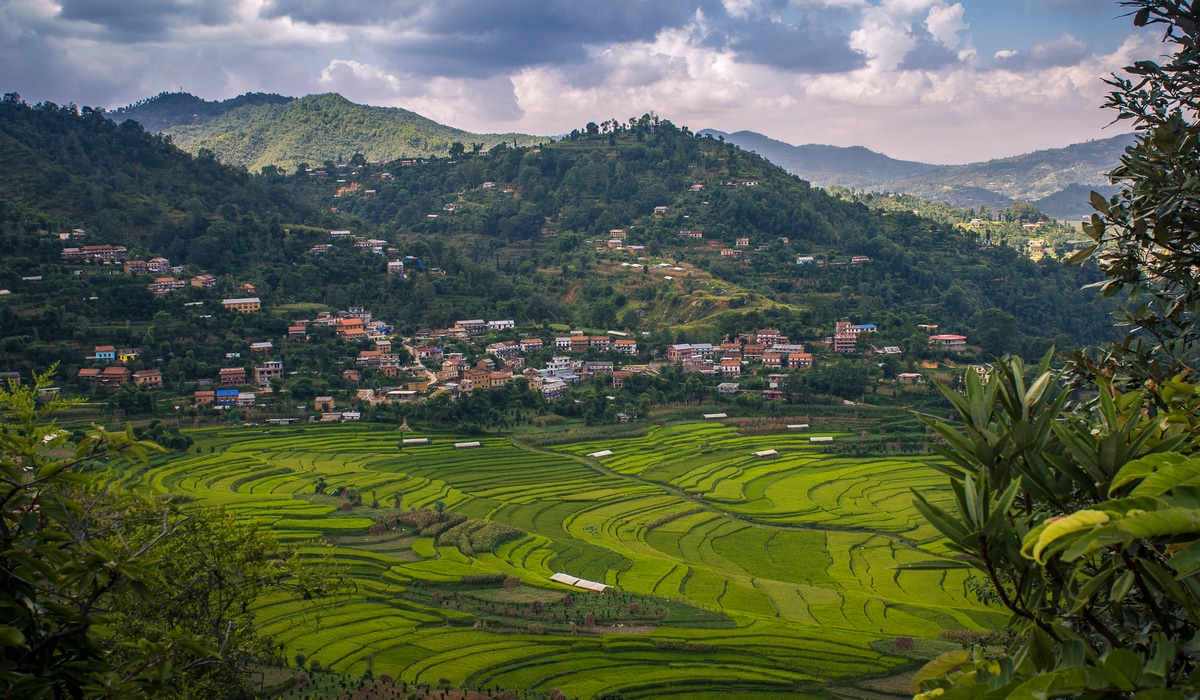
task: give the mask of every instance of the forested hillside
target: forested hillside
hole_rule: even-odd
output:
[[[337,94],[310,95],[299,99],[253,92],[221,102],[209,102],[186,93],[163,93],[155,97],[117,110],[113,118],[138,120],[148,131],[169,133],[177,146],[194,153],[206,148],[225,162],[243,166],[256,173],[267,165],[291,170],[301,163],[320,164],[345,162],[358,152],[368,160],[386,161],[448,154],[455,141],[470,149],[473,143],[486,148],[500,142],[522,145],[537,143],[546,139],[522,134],[478,134],[442,125],[405,109],[354,104]]]
[[[1098,278],[1093,268],[1065,267],[1047,257],[1036,263],[1008,247],[986,247],[966,232],[911,214],[883,211],[829,196],[755,155],[648,116],[625,124],[590,125],[556,143],[530,148],[493,148],[490,155],[346,168],[325,179],[309,173],[260,179],[204,153],[194,157],[132,123],[117,125],[97,110],[27,105],[11,95],[0,105],[1,287],[11,291],[0,303],[1,360],[11,366],[75,360],[96,341],[157,346],[165,337],[192,348],[196,362],[212,362],[256,328],[269,338],[285,331],[289,314],[364,304],[405,332],[475,316],[648,331],[652,343],[713,338],[760,324],[777,326],[796,339],[818,339],[842,319],[878,324],[882,335],[921,346],[920,322],[993,339],[984,350],[1037,352],[1054,342],[1061,347],[1105,338],[1106,308],[1084,285]],[[219,276],[213,293],[191,287],[169,296],[147,293],[145,279],[122,274],[118,267],[60,263],[61,231],[85,230],[84,243],[128,244],[131,258],[167,257],[183,277],[208,272]],[[213,294],[237,296],[236,284],[253,283],[268,313],[245,318],[188,306]],[[373,247],[337,240],[326,253],[314,253],[334,228],[381,241]],[[405,278],[387,275],[385,260],[409,256]],[[613,229],[627,237],[610,244]]]

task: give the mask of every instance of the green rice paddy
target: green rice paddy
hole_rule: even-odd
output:
[[[308,609],[282,594],[260,601],[260,625],[292,654],[298,651],[338,670],[357,674],[368,666],[411,683],[449,680],[468,687],[555,688],[584,698],[619,689],[627,697],[700,697],[696,694],[740,691],[762,697],[808,697],[828,686],[868,675],[886,675],[910,661],[873,649],[870,643],[894,636],[934,637],[943,629],[975,629],[1003,625],[1005,617],[965,596],[962,574],[896,569],[895,565],[929,557],[939,544],[911,505],[910,487],[944,499],[943,479],[915,458],[855,459],[824,453],[803,434],[740,435],[724,425],[698,424],[652,428],[645,437],[528,450],[499,437],[484,438],[482,449],[455,451],[454,436],[430,434],[431,444],[398,449],[400,434],[378,426],[348,425],[294,428],[197,430],[195,449],[125,478],[161,492],[185,494],[268,524],[283,542],[315,553],[322,538],[357,581],[356,593]],[[549,582],[555,571],[610,584],[622,595],[668,601],[674,610],[656,624],[600,627],[571,633],[537,626],[473,628],[480,614],[435,602],[426,593],[458,586],[464,576],[495,572],[522,579],[512,601],[571,593],[578,602],[595,595]],[[349,487],[388,506],[400,492],[404,508],[435,506],[517,527],[528,534],[489,553],[467,556],[430,538],[391,533],[367,537],[374,511],[365,505],[343,512],[338,498],[313,495],[321,477],[331,490]],[[758,460],[752,451],[777,449],[777,459]],[[612,449],[613,456],[596,461],[585,454]]]

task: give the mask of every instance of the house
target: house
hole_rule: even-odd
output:
[[[741,361],[734,358],[726,358],[721,360],[720,365],[720,371],[723,376],[741,376]]]
[[[402,260],[387,261],[387,275],[390,277],[398,277],[402,279],[405,277],[404,268],[404,264]]]
[[[736,237],[735,247],[741,248],[750,246],[749,237]]]
[[[638,353],[638,349],[636,340],[630,339],[618,339],[613,342],[613,349],[620,354],[629,355],[635,355]]]
[[[518,343],[522,352],[537,352],[543,349],[543,342],[541,338],[527,338],[522,340]]]
[[[371,367],[377,367],[380,363],[381,351],[377,350],[361,350],[356,360],[356,364],[360,366]]]
[[[623,387],[624,380],[634,375],[634,372],[627,370],[617,370],[612,372],[611,379],[612,387],[618,389]]]
[[[455,326],[463,329],[469,334],[476,334],[485,332],[488,328],[487,322],[482,319],[457,320]]]
[[[364,339],[366,336],[365,323],[363,319],[359,318],[341,318],[336,320],[335,329],[336,336],[352,339]]]
[[[808,369],[812,367],[813,359],[811,353],[789,353],[787,357],[788,366],[793,369]]]
[[[249,408],[255,406],[256,394],[245,392],[239,392],[237,396],[237,406],[241,408]]]
[[[720,254],[722,258],[736,258],[740,256],[740,251],[736,249],[732,248],[721,248]]]
[[[107,345],[105,346],[96,346],[94,352],[94,356],[96,360],[107,361],[116,361],[116,351],[115,346]]]
[[[898,382],[901,384],[911,384],[924,383],[925,379],[923,374],[918,373],[901,373],[897,375]]]
[[[268,360],[260,366],[255,367],[255,374],[256,384],[261,388],[270,388],[270,379],[283,377],[283,364],[281,360]]]
[[[240,367],[233,368],[219,368],[219,383],[223,386],[238,386],[246,384],[246,373],[244,368]]]
[[[567,387],[565,382],[558,380],[548,380],[542,384],[540,390],[544,399],[551,400],[563,398],[566,394]]]
[[[118,361],[125,363],[135,360],[140,355],[140,349],[132,348],[126,348],[118,351],[117,356]]]
[[[674,344],[667,348],[666,358],[670,361],[681,361],[685,358],[692,357],[694,353],[690,344]]]
[[[850,322],[840,321],[836,325],[832,349],[834,353],[853,353],[857,351],[857,347],[858,333]]]
[[[684,239],[701,240],[703,239],[703,232],[700,230],[683,230],[678,233],[679,237]]]
[[[207,405],[215,403],[215,391],[211,390],[198,390],[194,392],[193,399],[194,405]]]
[[[747,360],[761,360],[766,350],[766,345],[759,343],[749,343],[742,347],[742,356]]]
[[[784,353],[776,352],[765,352],[762,356],[762,362],[765,367],[770,368],[783,368],[785,365],[786,357]]]
[[[344,239],[349,238],[351,232],[347,230],[330,230],[330,237],[334,239]]]
[[[215,404],[219,407],[229,407],[238,404],[239,391],[235,389],[219,389],[215,391]]]
[[[117,385],[130,382],[131,376],[131,372],[128,368],[121,366],[111,366],[105,368],[101,373],[99,381],[103,385],[108,386]]]
[[[138,386],[148,386],[152,388],[162,387],[163,383],[162,375],[161,371],[154,369],[142,370],[132,374],[133,383]]]
[[[756,343],[767,345],[772,345],[783,342],[787,342],[787,337],[782,334],[778,329],[761,329],[755,332]]]
[[[656,206],[653,210],[653,218],[662,218],[666,213],[669,207],[665,206]]]
[[[182,280],[171,277],[157,277],[146,288],[155,294],[165,294],[182,289],[188,285]]]
[[[361,381],[362,377],[361,371],[356,369],[348,369],[343,371],[342,376],[343,380],[357,382]]]
[[[316,244],[310,248],[309,252],[313,254],[322,254],[327,252],[333,248],[332,244],[323,243],[321,244]]]
[[[125,274],[134,275],[144,275],[149,273],[149,267],[147,262],[139,260],[128,260],[123,263],[123,270]]]
[[[249,295],[255,294],[255,286],[249,283],[245,283],[237,286],[237,291]]]
[[[160,274],[171,271],[171,265],[170,260],[162,257],[154,257],[146,263],[148,271],[151,273]]]
[[[740,384],[734,382],[719,383],[717,387],[719,393],[729,395],[736,394],[740,388]]]
[[[329,396],[317,396],[314,400],[313,406],[315,411],[329,412],[334,410],[335,403],[333,397]]]
[[[269,341],[262,341],[260,342],[256,342],[249,344],[252,351],[258,354],[267,354],[273,350],[273,343]]]
[[[210,288],[215,287],[217,283],[217,279],[214,275],[208,274],[202,274],[194,277],[190,280],[190,285],[194,287],[203,288]]]
[[[225,309],[232,310],[241,313],[257,313],[261,308],[261,300],[256,297],[247,297],[245,298],[231,298],[222,300],[222,304]]]
[[[950,334],[930,335],[929,340],[929,345],[938,345],[948,350],[953,350],[960,351],[966,349],[966,336]]]
[[[101,376],[101,370],[96,368],[82,368],[77,372],[77,377],[90,383],[99,383]]]
[[[851,265],[860,265],[871,260],[868,256],[860,256],[852,256],[851,261]]]
[[[600,336],[591,336],[588,341],[588,347],[590,347],[605,352],[611,349],[611,345],[612,341],[610,337],[606,335]]]
[[[294,325],[288,327],[288,338],[299,340],[307,340],[307,330],[305,325]]]
[[[805,265],[812,264],[816,259],[812,256],[797,256],[794,262],[798,265]]]

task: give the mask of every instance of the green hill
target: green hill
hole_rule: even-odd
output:
[[[180,148],[194,153],[202,149],[210,150],[223,162],[244,166],[254,173],[271,164],[292,171],[300,162],[318,165],[328,162],[343,162],[359,152],[368,160],[386,161],[446,154],[455,141],[469,149],[473,143],[488,147],[500,142],[526,146],[546,139],[522,134],[478,134],[446,126],[401,108],[356,105],[337,94],[310,95],[299,99],[252,92],[223,102],[208,102],[186,93],[164,93],[152,98],[113,112],[116,119],[135,119],[149,130],[167,133]]]
[[[1099,278],[1095,268],[1065,268],[1047,257],[1036,262],[992,238],[902,209],[875,208],[831,196],[751,153],[648,116],[608,134],[588,129],[538,147],[494,147],[490,155],[340,168],[328,178],[276,174],[260,178],[204,155],[194,157],[129,122],[118,126],[99,111],[5,103],[0,110],[0,246],[0,287],[13,291],[0,307],[4,337],[29,339],[0,343],[0,363],[26,367],[34,357],[82,358],[91,328],[117,329],[157,318],[196,320],[198,311],[183,304],[203,297],[198,289],[170,296],[148,295],[145,278],[105,274],[109,268],[60,264],[60,230],[86,229],[85,243],[127,244],[132,258],[167,257],[185,276],[207,271],[222,276],[217,292],[236,296],[236,283],[253,282],[268,309],[336,309],[365,304],[403,331],[450,325],[455,319],[480,317],[649,333],[649,344],[711,339],[764,324],[803,340],[819,340],[840,319],[880,325],[880,342],[925,344],[916,324],[937,323],[943,331],[997,339],[988,350],[1030,353],[1107,338],[1108,305],[1081,287]],[[356,237],[382,239],[389,258],[411,256],[408,279],[389,279],[383,257],[343,240],[321,256],[308,252],[333,229],[349,229]],[[195,353],[208,355],[209,325],[196,325]],[[613,229],[626,231],[621,246],[608,243]],[[138,336],[125,333],[110,342],[136,345]],[[700,231],[701,240],[680,237],[680,231]],[[253,323],[285,323],[274,317]]]

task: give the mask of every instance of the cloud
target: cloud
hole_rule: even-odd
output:
[[[1038,44],[1028,51],[1000,50],[995,55],[995,62],[999,69],[1016,72],[1025,72],[1042,68],[1074,66],[1088,58],[1093,52],[1090,45],[1068,34],[1062,34],[1057,37]]]
[[[200,25],[210,26],[227,24],[234,19],[237,0],[121,0],[114,2],[110,0],[61,0],[59,19],[71,22],[80,22],[100,28],[127,40],[144,40],[159,37],[170,28]]]
[[[937,39],[924,25],[916,27],[910,31],[910,36],[915,40],[915,44],[904,56],[898,68],[903,71],[913,70],[928,71],[941,69],[958,61],[959,55]]]
[[[868,146],[895,156],[958,163],[1097,137],[1110,118],[1098,108],[1105,90],[1099,78],[1162,49],[1148,34],[1102,51],[1091,46],[1108,16],[1071,20],[1071,35],[1033,23],[1027,32],[1003,34],[1014,43],[994,57],[977,57],[974,40],[998,32],[979,17],[971,0],[617,0],[590,5],[564,0],[514,0],[506,4],[448,0],[165,0],[118,7],[95,0],[0,0],[0,88],[21,92],[28,99],[116,106],[179,87],[211,100],[251,91],[302,94],[335,91],[359,103],[406,107],[444,123],[472,130],[555,134],[610,117],[623,119],[650,111],[694,128],[751,129],[794,143],[817,142]],[[1049,17],[1040,0],[1004,0],[1016,7],[1030,6],[1030,17]],[[1070,0],[1051,0],[1062,13],[1071,9]],[[989,55],[998,45],[988,36]]]
[[[790,71],[821,73],[848,71],[862,65],[864,56],[850,47],[848,37],[833,27],[821,24],[808,14],[788,21],[778,18],[761,17],[749,18],[730,18],[723,22],[713,23],[702,41],[706,45],[716,48],[727,48],[736,53],[738,60]]]

